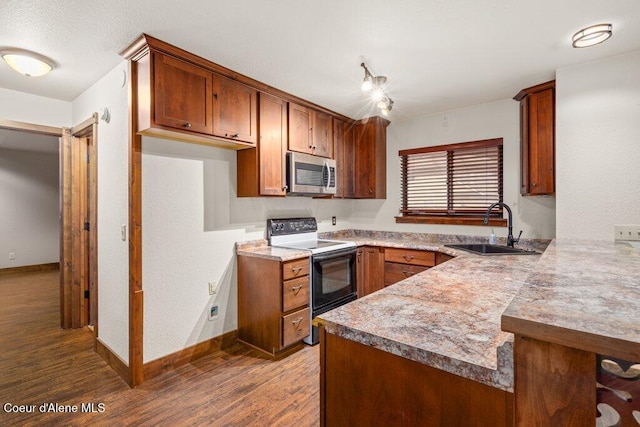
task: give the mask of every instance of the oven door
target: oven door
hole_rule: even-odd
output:
[[[356,247],[312,255],[311,260],[312,275],[311,279],[312,293],[312,308],[314,312],[320,310],[324,307],[330,306],[341,300],[352,298],[356,293]]]

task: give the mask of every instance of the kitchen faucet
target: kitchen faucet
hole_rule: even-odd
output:
[[[489,216],[493,208],[497,206],[501,206],[507,209],[508,215],[508,227],[507,246],[514,247],[514,243],[518,243],[522,234],[522,230],[521,230],[517,239],[514,239],[513,234],[513,221],[512,212],[510,208],[507,204],[500,202],[496,202],[489,206],[486,212],[484,220],[484,224],[487,225],[489,221]]]

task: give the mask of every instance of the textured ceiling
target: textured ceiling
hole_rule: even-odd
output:
[[[71,101],[120,62],[119,52],[143,32],[273,86],[355,118],[370,115],[373,110],[359,89],[363,74],[360,64],[364,59],[374,73],[388,76],[388,93],[396,102],[390,118],[394,120],[512,97],[522,88],[553,79],[555,69],[640,49],[640,0],[540,0],[536,1],[458,0],[408,0],[393,2],[378,0],[271,1],[257,0],[195,0],[178,2],[173,0],[1,0],[0,5],[0,46],[30,49],[53,59],[59,65],[51,74],[37,79],[20,76],[0,62],[0,87]],[[573,49],[570,45],[571,35],[580,28],[599,22],[613,22],[614,36],[605,44],[585,49]]]

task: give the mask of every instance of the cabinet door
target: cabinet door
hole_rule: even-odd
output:
[[[289,150],[311,154],[313,154],[312,133],[312,111],[305,107],[289,102],[288,145]]]
[[[261,195],[271,195],[282,196],[286,195],[285,178],[285,159],[287,143],[287,103],[283,99],[261,93],[260,98],[260,137],[258,149],[259,155],[259,186]]]
[[[338,178],[337,183],[337,191],[333,198],[354,198],[354,128],[350,123],[334,118],[333,122],[334,124],[333,138],[334,142],[334,157],[336,164]]]
[[[528,160],[529,166],[529,195],[554,194],[554,103],[553,88],[531,94],[528,98],[529,130],[528,148],[529,152]]]
[[[212,134],[212,73],[206,70],[186,62],[158,53],[154,53],[154,120],[156,124],[201,133]]]
[[[356,273],[357,297],[360,298],[366,295],[365,282],[365,265],[364,248],[361,247],[356,250]]]
[[[354,176],[354,198],[371,198],[386,199],[386,128],[390,122],[380,117],[373,117],[360,122],[356,127],[354,162],[355,167]]]
[[[213,75],[213,134],[217,136],[255,144],[257,141],[257,91],[243,84],[219,75]]]
[[[313,111],[312,118],[313,118],[312,127],[312,153],[315,155],[329,158],[333,158],[333,118],[331,115],[318,111]]]
[[[365,272],[364,285],[365,295],[366,295],[384,288],[384,252],[382,248],[376,247],[365,247],[364,253],[365,259]]]

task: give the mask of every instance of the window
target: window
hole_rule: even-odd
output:
[[[503,138],[404,150],[398,151],[401,158],[401,199],[400,216],[395,218],[397,222],[419,222],[465,224],[482,224],[487,208],[493,203],[503,201]],[[505,225],[502,216],[502,208],[495,208],[491,214],[490,225]]]

